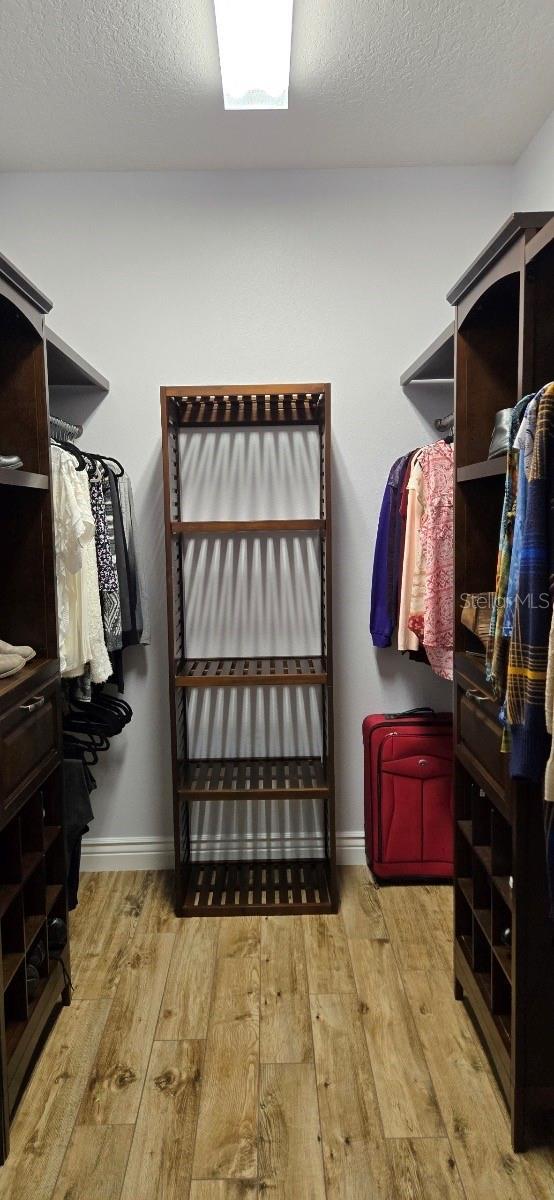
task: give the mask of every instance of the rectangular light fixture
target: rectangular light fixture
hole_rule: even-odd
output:
[[[214,0],[221,71],[225,109],[287,109],[291,50],[293,0]]]

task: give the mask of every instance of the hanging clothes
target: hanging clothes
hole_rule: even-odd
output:
[[[526,408],[533,396],[528,395],[518,402],[513,409],[510,430],[510,437],[497,563],[495,595],[491,617],[490,633],[486,653],[486,676],[498,698],[502,699],[506,690],[507,662],[509,647],[503,633],[506,597],[510,572],[514,527],[518,477],[518,451],[513,448]]]
[[[104,489],[104,471],[100,462],[89,461],[88,467],[91,508],[95,523],[95,535],[98,575],[105,640],[108,651],[114,651],[122,648],[122,633],[119,588],[115,553],[110,542],[108,535]]]
[[[546,724],[545,706],[547,679],[554,667],[549,661],[548,654],[551,620],[551,582],[554,577],[554,384],[545,385],[540,395],[528,490],[525,523],[521,548],[520,567],[508,661],[506,708],[512,738],[511,774],[537,782],[541,781],[550,750],[550,739]]]
[[[424,449],[419,457],[420,475],[418,482],[421,516],[412,581],[408,626],[423,645],[432,668],[440,677],[451,680],[453,676],[453,445],[440,441]]]
[[[150,643],[150,626],[148,597],[137,526],[131,480],[126,472],[118,480],[118,487],[124,536],[127,548],[130,575],[133,582],[132,591],[136,598],[135,617],[135,626],[139,635],[139,644],[146,645]]]
[[[513,614],[520,568],[521,552],[527,506],[528,480],[530,474],[539,399],[540,393],[531,400],[526,409],[518,432],[514,441],[513,449],[518,455],[518,474],[514,525],[510,567],[506,595],[503,628],[503,636],[507,638],[511,637],[513,626]]]
[[[419,639],[409,626],[409,620],[413,580],[419,549],[421,519],[423,512],[423,477],[420,459],[421,452],[417,451],[412,458],[409,477],[406,488],[406,519],[400,593],[398,628],[398,650],[403,651],[407,650],[416,651],[419,647]]]
[[[87,474],[77,470],[72,455],[57,446],[52,446],[52,494],[54,514],[60,657],[62,676],[76,676],[82,674],[88,664],[93,682],[105,682],[111,674],[111,666],[105,643],[101,613],[95,543],[95,526],[92,514]]]
[[[380,511],[374,555],[371,594],[370,629],[373,645],[382,648],[390,646],[397,619],[398,587],[399,568],[398,561],[398,548],[400,513],[399,508],[399,493],[406,467],[411,455],[405,455],[395,461],[389,473]]]

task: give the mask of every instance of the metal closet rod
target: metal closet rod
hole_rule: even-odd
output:
[[[83,429],[82,425],[69,422],[50,413],[50,424],[53,428],[53,432],[69,438],[77,439],[83,434]]]
[[[433,422],[437,431],[441,431],[452,430],[454,423],[454,412],[443,417],[438,418]]]

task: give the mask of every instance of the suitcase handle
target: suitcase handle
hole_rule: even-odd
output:
[[[394,719],[407,718],[413,716],[422,714],[429,715],[435,715],[435,711],[432,707],[426,706],[419,707],[416,707],[400,712],[384,714],[387,719]]]

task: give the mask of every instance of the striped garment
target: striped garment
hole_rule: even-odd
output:
[[[539,404],[535,437],[529,480],[526,517],[521,550],[521,558],[507,673],[506,711],[512,738],[511,773],[513,777],[522,777],[540,783],[548,757],[550,742],[545,720],[545,695],[551,615],[551,599],[554,581],[554,383],[549,383],[542,391]]]
[[[494,602],[491,617],[491,622],[486,650],[486,673],[497,698],[504,698],[506,683],[509,642],[504,635],[504,615],[510,572],[518,479],[518,466],[519,452],[514,449],[514,442],[527,406],[533,396],[529,395],[518,402],[513,409],[510,430],[510,447],[508,455],[503,508],[501,522]]]

